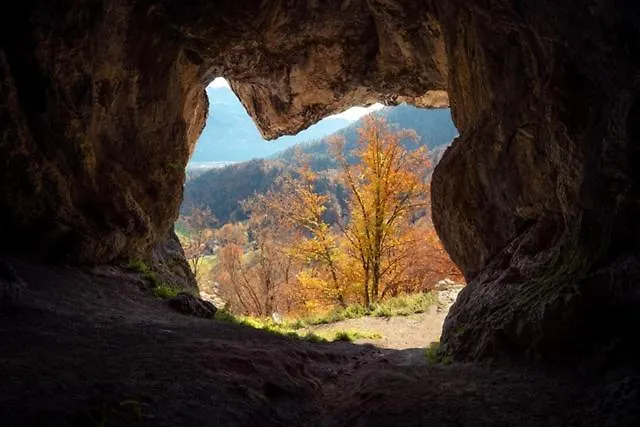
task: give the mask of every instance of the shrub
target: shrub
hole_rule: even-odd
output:
[[[218,309],[215,315],[215,319],[222,322],[231,323],[239,323],[235,316],[231,313],[225,308],[221,308],[223,309]]]
[[[163,299],[171,299],[177,296],[180,291],[167,284],[161,284],[153,288],[153,294],[157,297]]]
[[[376,332],[362,332],[355,330],[344,330],[335,332],[332,341],[341,341],[352,342],[358,339],[381,339],[382,335]]]
[[[144,275],[145,274],[151,273],[151,269],[147,266],[145,262],[139,259],[133,259],[135,260],[131,260],[127,266],[130,270],[132,270]]]
[[[440,347],[440,342],[439,341],[433,342],[425,349],[425,356],[427,360],[427,365],[430,366],[437,364],[450,365],[453,361],[452,356],[444,353]]]
[[[378,317],[405,316],[424,312],[431,306],[437,303],[437,296],[433,293],[417,293],[415,294],[403,295],[391,298],[376,305],[372,308],[371,315]]]
[[[151,269],[144,261],[138,259],[130,261],[127,267],[128,268],[142,275],[144,279],[148,280],[154,288],[162,287],[162,284],[155,273]]]

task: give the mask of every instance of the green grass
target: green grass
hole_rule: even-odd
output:
[[[153,288],[152,291],[155,296],[162,299],[171,299],[177,296],[181,292],[170,285],[165,284],[161,284]]]
[[[336,341],[345,341],[352,342],[358,339],[378,339],[383,338],[381,334],[374,332],[367,332],[352,330],[329,332],[325,334],[309,332],[303,333],[287,324],[276,324],[270,320],[263,320],[252,317],[244,316],[235,316],[225,309],[220,309],[216,312],[215,319],[228,323],[238,324],[261,330],[278,335],[318,343],[324,343]]]
[[[439,341],[433,342],[425,349],[425,356],[427,360],[427,365],[432,366],[437,364],[450,365],[453,361],[451,355],[445,354],[440,347],[440,342]]]
[[[145,262],[139,259],[134,259],[136,260],[131,260],[127,266],[127,268],[136,272],[142,275],[144,279],[150,282],[154,288],[161,286],[162,284],[155,273],[151,269]]]
[[[147,274],[151,273],[151,270],[147,264],[143,261],[139,259],[133,259],[135,260],[131,260],[127,266],[128,269],[135,271],[141,274]]]
[[[351,342],[355,341],[359,339],[382,339],[383,337],[382,335],[376,332],[365,332],[354,330],[343,330],[341,331],[335,331],[332,341],[342,341]]]
[[[129,262],[127,268],[141,274],[143,278],[149,282],[152,286],[152,292],[155,297],[163,299],[171,299],[178,295],[182,290],[175,287],[175,286],[160,281],[155,272],[153,272],[149,266],[142,260],[137,259]]]
[[[223,322],[242,325],[261,330],[278,335],[319,343],[320,342],[328,342],[328,340],[320,336],[313,333],[301,333],[288,327],[285,325],[279,325],[270,320],[263,320],[252,317],[244,316],[235,316],[226,309],[218,309],[215,315],[215,319]]]
[[[373,305],[368,309],[360,304],[353,304],[343,308],[337,308],[323,315],[304,318],[288,322],[287,327],[294,329],[299,329],[314,325],[327,324],[349,319],[361,318],[366,316],[381,317],[406,316],[424,312],[431,306],[437,304],[437,297],[435,293],[417,293],[415,294],[403,295],[387,299],[379,303]]]

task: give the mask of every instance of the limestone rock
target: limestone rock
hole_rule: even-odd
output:
[[[443,2],[441,20],[449,54],[450,77],[448,89],[455,121],[461,135],[445,153],[433,175],[433,219],[444,245],[469,282],[446,319],[442,343],[458,359],[502,358],[525,358],[535,360],[570,360],[582,357],[620,332],[614,321],[623,304],[638,288],[637,250],[639,243],[640,185],[638,147],[640,115],[639,91],[640,9],[634,2],[599,1],[595,3],[542,1],[537,3],[496,1],[489,7],[481,1]]]
[[[62,260],[96,263],[145,255],[166,235],[176,217],[181,198],[185,165],[203,126],[207,109],[204,85],[219,74],[227,77],[264,135],[270,138],[297,131],[327,115],[355,104],[400,100],[442,105],[447,73],[443,35],[432,13],[414,3],[403,5],[385,1],[276,2],[194,1],[188,7],[177,1],[101,0],[88,5],[78,0],[55,4],[44,0],[33,0],[3,11],[0,21],[0,86],[4,98],[0,106],[0,248],[42,253]]]
[[[150,268],[162,283],[169,283],[174,287],[195,294],[199,293],[198,285],[195,277],[188,263],[185,258],[184,252],[174,231],[172,229],[163,241],[156,245],[153,249],[150,262]]]
[[[211,303],[186,292],[182,292],[168,301],[169,306],[174,310],[182,314],[205,318],[213,318],[217,312],[217,308]]]

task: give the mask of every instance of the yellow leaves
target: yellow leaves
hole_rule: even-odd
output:
[[[297,275],[297,279],[301,288],[308,292],[321,291],[326,288],[326,281],[314,274],[311,270],[307,269],[302,269]]]
[[[454,271],[428,220],[429,189],[427,171],[429,161],[426,147],[408,151],[408,146],[418,140],[414,132],[393,130],[379,118],[369,117],[360,132],[354,153],[346,153],[344,140],[334,140],[332,144],[340,167],[331,177],[330,186],[340,180],[349,196],[347,218],[339,214],[340,208],[330,212],[339,218],[330,224],[326,220],[330,196],[316,192],[316,188],[326,184],[327,175],[318,176],[304,159],[298,158],[299,168],[279,178],[275,187],[263,195],[257,196],[245,205],[252,212],[247,226],[222,227],[214,236],[223,247],[219,250],[220,280],[233,284],[233,298],[248,311],[269,312],[274,306],[278,309],[313,311],[325,306],[358,301],[366,304],[401,291],[421,289],[432,272],[420,267],[435,259],[439,271]]]
[[[217,240],[218,244],[223,245],[223,246],[231,243],[239,246],[243,246],[247,244],[248,239],[247,232],[247,228],[245,225],[238,223],[227,223],[213,233],[213,237]]]
[[[409,225],[408,219],[426,207],[428,188],[426,181],[426,173],[429,162],[426,149],[411,151],[404,146],[417,138],[415,132],[401,131],[394,131],[381,119],[371,115],[359,131],[358,146],[354,152],[359,162],[350,165],[344,152],[338,155],[342,168],[342,177],[346,186],[351,193],[350,204],[351,219],[345,228],[345,234],[351,245],[350,252],[360,264],[362,278],[366,292],[365,304],[369,304],[369,296],[375,302],[387,285],[393,286],[404,278],[398,277],[406,268],[405,253],[399,249],[408,246],[411,241],[406,232]]]

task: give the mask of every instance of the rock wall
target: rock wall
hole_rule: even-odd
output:
[[[123,256],[136,256],[147,251],[168,232],[180,202],[184,171],[190,150],[203,125],[206,112],[204,94],[198,82],[198,69],[169,35],[154,31],[146,11],[120,1],[102,2],[67,1],[55,2],[25,1],[1,14],[0,84],[2,88],[0,162],[0,241],[3,248],[44,253],[68,261],[104,262]]]
[[[186,162],[205,121],[206,107],[205,84],[217,75],[226,75],[266,137],[295,132],[332,112],[381,99],[404,100],[441,105],[446,103],[446,58],[438,23],[417,5],[402,7],[389,2],[339,1],[324,2],[286,1],[208,2],[108,0],[98,1],[68,0],[54,3],[41,0],[28,0],[0,14],[0,85],[2,89],[0,163],[0,249],[42,253],[65,260],[97,263],[143,255],[169,231],[180,203]]]
[[[447,319],[443,337],[445,349],[461,359],[499,357],[570,360],[611,340],[612,335],[628,333],[622,318],[629,320],[629,304],[637,290],[638,217],[639,213],[638,141],[640,70],[640,8],[633,1],[559,2],[448,2],[441,16],[449,55],[450,75],[449,88],[455,120],[462,135],[443,157],[434,174],[433,195],[434,222],[452,259],[459,264],[469,282]]]
[[[516,0],[462,1],[334,0],[216,1],[65,0],[57,2],[26,0],[0,12],[0,250],[45,254],[69,261],[97,263],[145,255],[168,234],[180,203],[185,165],[206,117],[205,84],[217,75],[226,76],[266,138],[296,132],[324,116],[355,104],[411,102],[421,106],[444,106],[450,101],[461,136],[446,153],[433,176],[433,217],[444,244],[470,282],[449,315],[443,337],[444,349],[460,359],[492,357],[570,358],[588,342],[584,337],[596,330],[598,342],[611,338],[608,329],[593,323],[597,307],[606,306],[606,325],[623,321],[621,301],[633,301],[638,235],[638,176],[640,9],[633,0],[542,0],[535,3]]]

